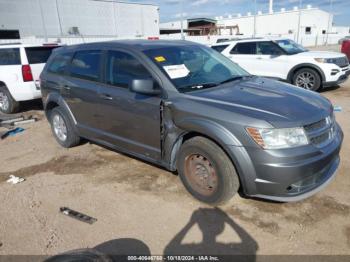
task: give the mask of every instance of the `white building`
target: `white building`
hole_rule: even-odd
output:
[[[349,27],[339,27],[333,26],[333,15],[323,10],[308,5],[306,8],[300,9],[296,7],[288,10],[284,8],[277,11],[270,4],[269,13],[264,13],[259,10],[255,16],[252,12],[242,14],[230,15],[226,17],[221,16],[215,17],[216,21],[216,27],[221,30],[211,31],[226,37],[232,35],[240,34],[244,37],[260,36],[283,37],[292,39],[306,46],[317,45],[328,43],[337,43],[338,39],[346,35],[350,34]],[[179,28],[180,21],[174,21],[160,24],[160,29],[174,29]],[[212,36],[203,38],[197,37],[201,43],[212,41],[219,36]],[[185,21],[183,28],[188,29],[188,21]]]
[[[19,30],[20,37],[57,37],[77,35],[87,37],[153,37],[159,35],[159,9],[157,5],[120,2],[112,0],[8,0],[0,0],[0,30]]]

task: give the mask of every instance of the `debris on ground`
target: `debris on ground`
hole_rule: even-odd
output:
[[[67,216],[69,216],[80,221],[87,223],[92,224],[97,221],[97,219],[84,214],[66,207],[61,207],[60,210],[61,213]]]
[[[334,106],[334,112],[341,112],[342,111],[342,107],[340,106]]]
[[[28,117],[15,115],[15,116],[10,117],[6,116],[1,116],[0,121],[0,127],[4,127],[9,128],[13,126],[17,126],[19,125],[32,123],[37,121],[38,120],[36,117],[30,116]]]
[[[0,133],[0,138],[3,139],[7,138],[9,136],[14,136],[19,133],[23,132],[25,129],[18,127],[17,128],[11,129],[2,133]]]
[[[17,184],[22,182],[26,180],[25,179],[20,177],[17,177],[13,175],[10,175],[10,177],[7,181],[7,183]]]

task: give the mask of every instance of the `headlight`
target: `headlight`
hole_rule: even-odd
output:
[[[248,133],[256,143],[265,149],[276,149],[289,148],[296,147],[308,144],[308,140],[306,135],[304,129],[300,127],[296,128],[287,128],[275,129],[273,128],[269,129],[265,129],[249,127],[246,129]]]
[[[337,60],[336,58],[314,58],[314,60],[320,63],[327,63],[336,64]]]

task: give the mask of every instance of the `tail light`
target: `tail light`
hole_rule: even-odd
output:
[[[30,66],[31,65],[22,65],[22,72],[23,80],[24,82],[33,81],[33,77],[32,72]]]

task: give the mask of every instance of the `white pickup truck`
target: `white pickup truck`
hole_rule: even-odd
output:
[[[29,45],[27,44],[13,43],[15,44],[0,44],[0,111],[7,114],[14,113],[19,109],[20,102],[40,98],[41,94],[39,86],[35,83],[39,81],[39,77],[42,70],[53,49],[59,46],[56,44]]]

